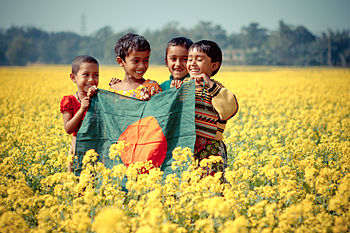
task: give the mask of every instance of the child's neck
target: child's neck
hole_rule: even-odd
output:
[[[79,102],[81,102],[81,100],[87,96],[87,93],[83,92],[81,92],[78,90],[76,94],[78,98]]]
[[[124,80],[121,82],[122,86],[121,88],[124,90],[128,90],[135,89],[139,86],[143,84],[145,82],[145,78],[137,79],[131,76],[127,75],[125,75]]]

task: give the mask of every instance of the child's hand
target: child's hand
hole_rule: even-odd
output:
[[[121,80],[117,78],[112,77],[109,83],[109,86],[111,86],[120,82],[121,82]]]
[[[80,108],[85,111],[85,110],[89,108],[91,99],[90,97],[84,97],[81,101],[81,106]]]
[[[151,96],[149,93],[145,92],[143,96],[140,97],[140,100],[145,101],[146,101],[150,100]]]
[[[177,89],[179,89],[183,83],[183,81],[179,80],[172,80],[170,86],[171,88],[174,87]]]
[[[91,98],[93,95],[97,93],[97,88],[94,84],[94,86],[92,86],[89,88],[87,93],[87,97]]]
[[[191,79],[195,79],[196,84],[199,85],[203,85],[203,79],[205,83],[205,87],[210,88],[212,88],[214,84],[214,82],[205,74],[203,73],[197,76],[192,76]]]

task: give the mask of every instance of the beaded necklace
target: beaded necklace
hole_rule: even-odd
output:
[[[79,102],[80,104],[81,102],[81,101],[79,97],[78,92],[76,92],[76,97]]]

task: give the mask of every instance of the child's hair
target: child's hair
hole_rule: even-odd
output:
[[[168,43],[166,49],[165,59],[166,57],[167,59],[168,48],[171,46],[181,46],[187,49],[188,50],[193,43],[193,41],[185,37],[178,37],[171,39]]]
[[[190,50],[197,49],[198,51],[206,53],[211,59],[211,62],[218,62],[220,63],[218,69],[217,69],[210,75],[213,76],[219,71],[222,61],[222,52],[218,44],[213,41],[206,40],[203,40],[193,43],[189,49]]]
[[[94,58],[90,56],[86,55],[82,55],[75,57],[72,63],[72,72],[73,74],[77,74],[80,68],[81,64],[86,63],[93,63],[97,65],[99,65],[97,60]]]
[[[116,57],[121,57],[125,62],[125,57],[129,55],[131,52],[136,51],[151,51],[150,45],[148,41],[142,36],[132,33],[128,33],[121,37],[116,43],[115,47],[115,51]]]

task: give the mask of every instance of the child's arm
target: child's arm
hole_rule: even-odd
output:
[[[211,96],[212,95],[213,96],[212,100],[212,104],[214,108],[218,113],[221,120],[227,120],[234,116],[237,113],[238,109],[238,103],[236,98],[234,94],[229,90],[225,88],[221,85],[218,83],[214,83],[212,87],[208,90]]]
[[[214,108],[218,113],[221,120],[227,120],[234,116],[237,113],[238,109],[238,103],[236,98],[234,94],[230,91],[217,82],[212,81],[206,74],[202,74],[200,75],[192,78],[196,79],[195,80],[197,84],[202,85],[204,80],[205,86],[205,87],[213,98],[212,99],[212,104]]]
[[[65,131],[69,134],[73,133],[73,132],[77,131],[84,116],[84,114],[87,108],[89,107],[90,103],[90,99],[89,97],[85,97],[81,102],[81,106],[74,116],[73,115],[70,111],[64,111],[62,112],[64,127]]]
[[[81,101],[81,106],[74,116],[73,116],[72,112],[68,111],[64,111],[62,112],[64,125],[65,131],[69,134],[70,134],[78,130],[80,126],[80,124],[84,116],[85,111],[89,108],[91,100],[91,98],[97,91],[97,86],[93,86],[89,88],[86,98],[85,96]]]

